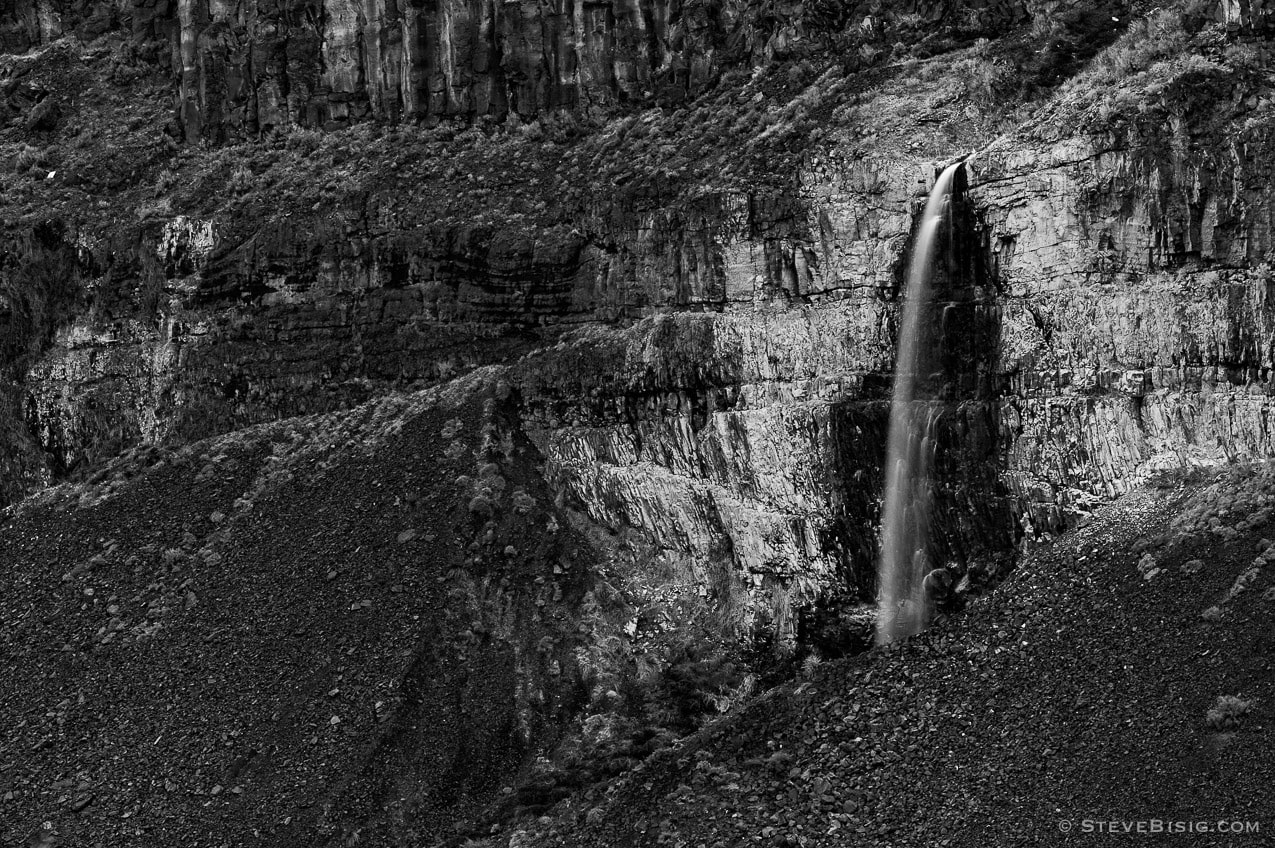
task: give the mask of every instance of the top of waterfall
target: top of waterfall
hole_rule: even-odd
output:
[[[927,200],[923,220],[939,217],[943,214],[943,205],[951,191],[951,187],[954,180],[956,171],[964,164],[964,158],[946,166],[937,178]]]

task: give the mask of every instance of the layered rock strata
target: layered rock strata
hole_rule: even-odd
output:
[[[789,639],[796,624],[792,610],[833,586],[870,598],[882,445],[900,281],[916,216],[938,165],[936,148],[870,157],[852,140],[834,138],[807,157],[787,188],[706,192],[663,205],[620,191],[577,211],[573,224],[490,226],[415,222],[393,202],[395,188],[372,191],[358,210],[306,213],[247,232],[233,221],[165,216],[130,247],[97,244],[90,233],[54,232],[40,250],[71,258],[64,275],[85,291],[116,287],[121,273],[154,299],[125,319],[82,310],[38,325],[52,346],[20,367],[26,421],[58,468],[70,468],[132,441],[191,438],[292,414],[340,407],[415,381],[434,381],[491,361],[507,361],[526,429],[544,454],[545,471],[579,511],[601,526],[643,534],[662,554],[701,570],[728,569]],[[1271,209],[1269,88],[1239,66],[1192,55],[1116,99],[1067,89],[1045,114],[971,159],[932,316],[930,398],[916,414],[933,422],[938,482],[934,558],[961,562],[1010,548],[1021,535],[1048,531],[1160,469],[1270,454],[1268,385],[1275,328],[1268,296]],[[892,104],[885,98],[859,107],[864,121]],[[10,252],[24,268],[24,242]]]

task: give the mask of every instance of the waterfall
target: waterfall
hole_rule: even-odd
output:
[[[927,616],[924,582],[928,569],[927,561],[929,480],[934,448],[932,443],[933,415],[922,418],[913,413],[917,376],[922,361],[921,338],[939,232],[945,218],[952,184],[961,161],[946,167],[935,182],[926,204],[910,262],[899,329],[895,375],[890,416],[878,574],[879,604],[876,638],[880,645],[918,633],[924,628]]]

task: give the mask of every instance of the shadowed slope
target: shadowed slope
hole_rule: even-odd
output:
[[[566,707],[550,684],[549,666],[571,662],[562,636],[576,627],[566,610],[580,601],[584,570],[574,566],[572,533],[557,530],[526,444],[502,426],[498,388],[478,377],[458,387],[381,401],[338,415],[296,419],[194,446],[158,461],[156,452],[119,463],[88,490],[56,489],[0,524],[0,641],[7,669],[0,684],[4,753],[0,758],[0,843],[15,844],[42,837],[66,845],[324,844],[326,837],[357,829],[400,842],[451,825],[511,780]]]

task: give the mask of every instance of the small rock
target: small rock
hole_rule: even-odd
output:
[[[32,108],[26,119],[26,130],[31,131],[50,131],[56,128],[61,116],[60,106],[55,98],[47,95]]]

